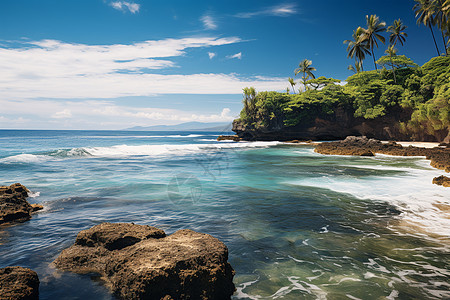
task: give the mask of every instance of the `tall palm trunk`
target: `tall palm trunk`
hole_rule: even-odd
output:
[[[394,79],[395,84],[397,84],[395,69],[392,59],[392,55],[390,61],[391,59],[391,65],[393,73]]]
[[[435,37],[431,24],[430,23],[429,27],[431,31],[434,42],[437,52],[438,56],[440,56],[439,48],[438,48]]]

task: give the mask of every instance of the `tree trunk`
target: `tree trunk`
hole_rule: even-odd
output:
[[[446,56],[448,55],[447,50],[447,46],[446,46],[447,44],[445,39],[444,32],[441,30],[442,39],[444,44],[445,56]]]
[[[395,84],[397,84],[396,76],[394,64],[393,63],[391,58],[391,65],[393,73],[394,79]]]
[[[440,56],[439,50],[437,45],[434,33],[432,29],[432,27],[430,23],[429,27],[431,31],[434,42],[437,52],[438,56]]]
[[[375,67],[375,70],[377,70],[376,62],[374,54],[373,48],[370,50],[372,51],[372,55]]]

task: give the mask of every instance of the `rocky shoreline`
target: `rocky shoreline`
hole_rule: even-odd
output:
[[[437,147],[431,148],[427,148],[411,146],[405,147],[393,141],[386,143],[373,139],[369,139],[366,137],[361,137],[349,136],[344,140],[317,144],[314,151],[321,154],[334,155],[374,156],[376,153],[397,156],[422,156],[431,161],[430,165],[435,168],[442,170],[446,172],[450,172],[450,144],[442,143]],[[449,186],[450,179],[445,176],[441,176],[434,179],[433,183],[445,186]]]

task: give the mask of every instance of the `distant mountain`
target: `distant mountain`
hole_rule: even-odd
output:
[[[142,126],[138,126],[125,129],[123,130],[130,131],[209,131],[213,132],[230,131],[232,126],[231,122],[215,122],[211,123],[193,122],[186,122],[188,123],[183,123],[175,125],[159,125],[143,127]]]

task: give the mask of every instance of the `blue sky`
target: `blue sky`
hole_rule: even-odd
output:
[[[230,121],[241,111],[242,87],[254,86],[259,90],[284,90],[288,85],[287,80],[302,59],[307,58],[313,61],[316,76],[325,76],[345,80],[351,73],[346,69],[350,63],[343,40],[350,39],[354,28],[365,25],[366,14],[376,14],[389,25],[399,17],[407,26],[408,37],[404,47],[399,47],[399,54],[405,54],[421,65],[436,54],[430,32],[427,28],[417,26],[412,8],[414,4],[413,0],[379,1],[299,1],[229,0],[225,1],[73,0],[1,0],[0,8],[0,128],[37,129],[112,129],[161,124],[175,124],[191,121],[209,122]],[[369,56],[364,63],[365,69],[374,69],[372,60]],[[376,52],[376,57],[381,56],[386,46],[382,45]]]

